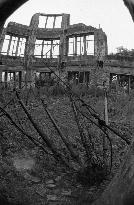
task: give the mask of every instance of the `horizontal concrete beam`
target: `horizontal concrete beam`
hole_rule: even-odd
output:
[[[134,75],[134,68],[130,68],[118,67],[113,67],[107,66],[109,67],[105,67],[105,71],[109,72],[110,73],[119,74],[130,75]]]

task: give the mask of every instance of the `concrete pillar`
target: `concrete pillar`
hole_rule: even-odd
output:
[[[101,60],[101,62],[107,53],[107,41],[106,34],[101,30],[103,29],[98,29],[98,30],[94,32],[94,53],[97,59],[97,60]]]
[[[64,61],[66,57],[67,53],[67,43],[66,32],[68,27],[70,23],[70,15],[68,14],[63,14],[62,17],[62,21],[61,25],[62,33],[60,37],[60,46],[59,50],[60,62]]]
[[[86,44],[86,36],[84,36],[84,55],[87,55]]]
[[[33,16],[30,23],[30,34],[26,43],[25,54],[25,71],[26,69],[25,82],[27,86],[30,82],[32,82],[33,77],[32,76],[32,62],[34,54],[35,45],[37,32],[39,22],[39,18],[40,14],[39,13],[34,15]]]
[[[53,56],[52,52],[53,48],[53,40],[51,40],[51,47],[50,54],[50,58],[54,57]]]
[[[30,34],[27,41],[26,46],[26,51],[25,53],[27,56],[29,58],[34,55],[34,51],[36,38],[37,31],[39,22],[39,14],[37,14],[33,15],[33,16],[30,23]]]
[[[59,61],[62,62],[63,59],[64,61],[64,57],[66,53],[65,50],[66,50],[65,45],[66,45],[65,42],[65,37],[64,32],[63,32],[60,37],[59,51],[59,57],[60,57]]]
[[[2,34],[4,27],[5,21],[0,21],[0,39]]]
[[[16,72],[13,72],[13,85],[14,83],[13,87],[16,88]]]
[[[77,37],[75,37],[75,47],[74,54],[77,55]]]
[[[110,73],[109,80],[109,86],[111,92],[111,88],[113,75],[114,74]]]
[[[36,85],[35,84],[35,72],[32,70],[27,70],[25,76],[25,82],[27,87],[32,86]]]
[[[128,75],[128,94],[130,94],[131,86],[131,77],[132,76]]]
[[[42,47],[41,54],[41,58],[43,58],[43,54],[44,44],[44,39],[42,42]]]
[[[120,76],[121,75],[117,74],[117,83],[116,88],[118,92],[119,88]]]
[[[48,19],[48,15],[46,18],[45,27],[46,29]]]
[[[55,28],[55,26],[56,16],[54,17],[53,28]]]
[[[19,89],[21,89],[22,85],[22,73],[23,72],[19,71]]]
[[[81,54],[81,36],[80,38],[80,56]]]
[[[84,71],[83,72],[83,83],[85,84],[86,83],[86,79],[85,75],[86,75]]]
[[[20,37],[18,37],[17,46],[16,44],[16,49],[15,56],[17,56],[18,52],[19,45],[20,39]]]
[[[2,83],[2,71],[0,69],[0,86]]]
[[[62,18],[61,28],[65,30],[66,29],[67,29],[70,24],[70,14],[64,14],[63,13]]]
[[[9,55],[10,48],[12,40],[12,36],[10,36],[10,38],[7,51],[7,55]]]
[[[0,54],[2,51],[3,45],[6,33],[6,29],[5,27],[2,31],[0,38]]]
[[[8,73],[9,72],[5,71],[4,78],[5,88],[7,88],[7,81]]]

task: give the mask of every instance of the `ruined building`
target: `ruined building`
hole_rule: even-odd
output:
[[[8,86],[8,82],[13,81],[15,86],[21,87],[23,82],[28,83],[34,83],[38,77],[41,78],[47,76],[51,77],[54,72],[63,79],[67,77],[68,81],[77,79],[78,83],[96,83],[101,86],[105,82],[109,82],[113,74],[124,75],[128,75],[128,82],[130,82],[130,76],[134,76],[134,69],[133,71],[134,62],[126,59],[115,59],[111,56],[108,56],[107,41],[107,37],[101,28],[98,29],[91,26],[87,26],[81,23],[72,25],[70,25],[70,14],[46,14],[38,13],[33,15],[29,26],[19,24],[11,21],[2,32],[0,42],[0,82],[4,83],[5,87]]]

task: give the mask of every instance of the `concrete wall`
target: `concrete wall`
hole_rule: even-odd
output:
[[[113,72],[134,74],[133,70],[134,62],[129,62],[112,59],[109,60],[107,57],[108,54],[107,37],[101,28],[98,29],[91,26],[87,26],[81,23],[72,25],[70,25],[70,14],[59,14],[62,18],[61,28],[39,28],[39,16],[58,16],[58,14],[44,14],[38,13],[33,15],[31,19],[30,25],[28,26],[23,25],[12,22],[9,23],[6,29],[4,29],[0,40],[0,52],[3,44],[4,36],[7,34],[12,36],[25,37],[26,41],[25,53],[24,58],[22,58],[15,56],[6,56],[0,55],[0,64],[3,65],[0,69],[16,71],[20,68],[20,71],[25,71],[26,73],[25,80],[31,82],[34,78],[34,72],[49,72],[49,65],[52,70],[59,72],[59,75],[63,76],[67,75],[68,70],[69,71],[90,72],[90,76],[93,83],[98,84],[102,84],[105,80],[107,81],[108,76]],[[94,35],[94,56],[87,56],[86,54],[78,56],[75,55],[71,57],[67,55],[68,53],[68,38],[72,36],[85,36],[86,34],[90,35]],[[58,39],[60,40],[59,53],[59,58],[55,59],[45,59],[35,58],[34,53],[36,39],[47,40]],[[98,66],[97,61],[103,62],[103,66]]]

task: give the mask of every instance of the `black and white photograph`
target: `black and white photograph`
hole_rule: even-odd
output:
[[[0,0],[0,205],[134,205],[134,0]]]

